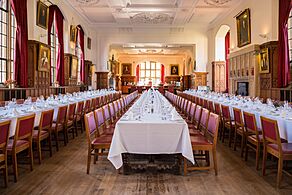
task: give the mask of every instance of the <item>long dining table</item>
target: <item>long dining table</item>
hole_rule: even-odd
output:
[[[0,107],[0,122],[3,121],[10,120],[11,122],[10,127],[10,131],[9,135],[10,137],[14,136],[16,128],[17,122],[17,118],[30,115],[34,113],[35,115],[35,119],[34,126],[36,127],[39,125],[42,112],[48,110],[54,109],[54,113],[53,120],[56,121],[59,107],[64,106],[68,106],[69,104],[76,103],[90,99],[96,98],[100,96],[104,96],[110,94],[116,93],[116,91],[110,90],[97,90],[91,91],[80,92],[72,94],[60,95],[54,97],[52,96],[46,99],[46,100],[42,97],[38,98],[36,102],[26,101],[22,104],[19,105],[12,101],[4,107]]]
[[[190,138],[188,126],[184,119],[179,115],[175,109],[167,99],[157,91],[153,89],[144,92],[141,96],[132,106],[120,119],[116,124],[108,156],[108,160],[113,164],[116,169],[123,167],[123,153],[138,154],[181,154],[190,161],[194,163],[193,153]]]
[[[213,92],[207,92],[192,90],[187,90],[183,93],[193,96],[220,104],[224,105],[229,107],[231,119],[235,119],[234,118],[233,108],[237,108],[243,111],[251,113],[255,115],[257,127],[261,130],[261,124],[260,117],[263,116],[270,119],[277,120],[279,132],[280,132],[280,137],[286,139],[290,143],[292,143],[292,108],[287,105],[287,104],[283,107],[276,107],[270,103],[269,104],[260,102],[259,100],[252,100],[247,97],[235,96],[231,96],[219,93]]]

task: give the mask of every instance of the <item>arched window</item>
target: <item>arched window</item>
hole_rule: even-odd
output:
[[[14,53],[15,48],[16,26],[16,20],[12,9],[11,8],[10,1],[8,0],[4,0],[0,1],[0,83],[4,83],[9,78],[14,80]]]
[[[57,60],[59,45],[58,37],[56,31],[55,22],[54,22],[52,24],[51,32],[50,37],[51,35],[51,44],[50,42],[51,50],[51,83],[54,84],[57,78],[56,74]],[[53,20],[53,21],[55,21],[55,16]]]
[[[140,68],[139,83],[143,85],[146,85],[151,81],[153,85],[158,85],[161,81],[161,64],[157,62],[149,61],[147,61],[140,64]]]
[[[292,11],[291,9],[290,14],[288,20],[288,36],[289,48],[289,52],[290,66],[290,70],[292,70]]]

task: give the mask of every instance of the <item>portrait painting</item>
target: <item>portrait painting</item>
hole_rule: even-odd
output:
[[[76,26],[72,25],[70,25],[70,41],[75,43],[77,39],[77,30]]]
[[[264,48],[266,49],[261,50],[259,58],[259,63],[260,67],[259,69],[259,73],[269,73],[269,52],[268,48]]]
[[[78,58],[76,57],[72,57],[71,64],[71,78],[77,78],[77,74],[78,62]]]
[[[39,56],[38,71],[50,71],[50,48],[45,45],[41,44],[40,43],[39,52]]]
[[[37,19],[36,24],[41,27],[45,29],[47,29],[48,25],[48,6],[42,2],[40,1],[38,1],[37,4]]]
[[[178,69],[179,71],[179,65],[175,64],[173,64],[172,66],[171,64],[171,68],[170,72],[171,70],[171,75],[178,75],[179,73]]]
[[[250,17],[250,9],[246,9],[236,17],[237,25],[237,33],[238,47],[242,47],[251,43],[251,34]]]
[[[123,63],[122,66],[122,74],[125,75],[131,75],[132,64],[130,63]]]

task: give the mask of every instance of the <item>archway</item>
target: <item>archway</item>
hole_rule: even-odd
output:
[[[213,88],[215,91],[222,92],[228,92],[228,79],[229,79],[228,75],[229,71],[228,64],[228,57],[230,46],[230,27],[227,25],[222,25],[219,29],[216,34],[215,41],[215,61],[213,64],[212,70],[213,74],[213,80],[214,84]]]

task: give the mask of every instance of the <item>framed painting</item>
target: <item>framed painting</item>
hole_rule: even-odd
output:
[[[47,46],[43,44],[40,44],[39,49],[39,54],[38,67],[38,71],[50,71],[50,48]]]
[[[250,13],[250,9],[246,9],[236,17],[237,25],[237,33],[238,47],[242,47],[251,43],[251,30]]]
[[[270,72],[269,69],[269,49],[267,48],[263,49],[262,49],[260,53],[259,60],[259,65],[260,65],[259,69],[259,73],[261,73],[265,74]]]
[[[36,24],[41,27],[45,29],[47,29],[48,25],[48,6],[42,2],[40,1],[38,1],[37,4],[37,19]]]
[[[123,63],[122,66],[122,74],[125,75],[131,75],[132,64],[130,63]]]
[[[72,55],[71,66],[71,78],[77,78],[77,74],[78,70],[77,72],[78,64],[78,58],[73,56]]]
[[[75,43],[77,39],[77,30],[76,26],[72,25],[70,25],[70,41]]]
[[[170,73],[171,71],[171,75],[179,75],[179,70],[178,72],[179,68],[179,65],[177,64],[173,64],[169,66],[171,66]]]
[[[88,37],[87,40],[87,48],[90,49],[91,49],[91,38]]]

